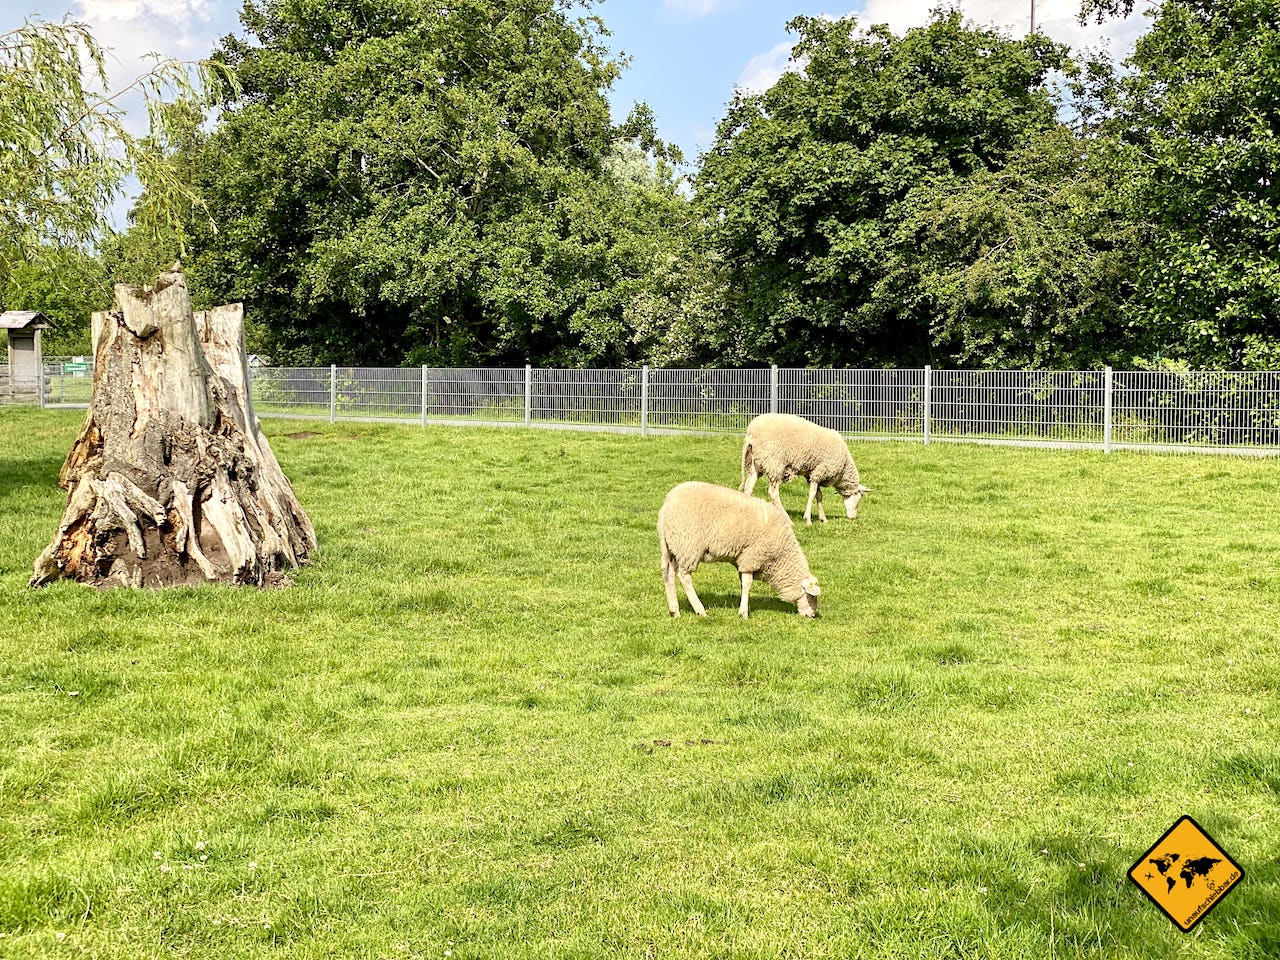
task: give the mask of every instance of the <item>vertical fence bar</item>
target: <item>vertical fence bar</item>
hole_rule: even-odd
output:
[[[1112,446],[1113,394],[1113,368],[1107,364],[1104,369],[1104,431],[1103,452],[1110,454]]]
[[[927,446],[930,442],[932,425],[931,420],[932,386],[932,370],[931,365],[925,365],[924,370],[923,422],[923,441]]]
[[[641,391],[641,406],[640,410],[641,428],[641,436],[647,436],[649,401],[649,367],[646,363],[642,368]]]
[[[424,364],[421,368],[421,424],[424,428],[427,423],[428,400],[429,390],[429,378],[428,367]]]
[[[527,363],[525,367],[524,388],[524,422],[526,426],[531,426],[532,410],[532,382],[531,365]]]
[[[336,387],[337,385],[336,364],[331,364],[330,371],[330,423],[336,423]]]
[[[771,364],[770,375],[770,401],[769,412],[776,413],[778,409],[779,379],[778,372],[778,368],[776,364]]]

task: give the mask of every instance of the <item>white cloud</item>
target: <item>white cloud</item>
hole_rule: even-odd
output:
[[[1036,0],[1036,27],[1052,39],[1069,45],[1075,52],[1106,45],[1117,62],[1131,54],[1136,39],[1147,27],[1149,20],[1138,11],[1126,19],[1111,19],[1100,25],[1091,23],[1082,26],[1076,21],[1080,0]],[[861,29],[884,22],[897,34],[928,23],[931,11],[939,6],[942,0],[866,0],[861,8],[823,17],[855,16]],[[1030,28],[1030,0],[968,0],[957,3],[966,19],[979,25],[1001,29],[1013,36],[1024,35]],[[793,38],[751,58],[735,85],[749,92],[760,92],[772,86],[785,71],[799,69],[790,59]]]
[[[1079,0],[1036,0],[1036,21],[1038,29],[1054,40],[1069,44],[1075,51],[1107,43],[1117,60],[1129,55],[1137,36],[1146,29],[1148,19],[1138,12],[1123,20],[1111,19],[1100,25],[1092,23],[1082,26],[1076,20],[1080,5]],[[1030,28],[1031,0],[964,0],[955,4],[967,19],[981,26],[995,26],[1017,37],[1025,34]],[[885,22],[897,33],[928,23],[930,11],[938,5],[938,0],[866,0],[861,9],[853,11],[862,26]]]
[[[707,16],[732,5],[734,0],[664,0],[662,10],[688,17],[695,18]]]
[[[107,62],[110,87],[116,89],[130,82],[155,62],[146,55],[152,54],[184,60],[202,59],[212,51],[216,37],[207,0],[76,0],[71,16],[88,24],[94,37],[100,45],[109,51]]]
[[[751,58],[744,68],[735,86],[749,93],[758,93],[768,89],[788,70],[796,70],[796,65],[789,59],[793,42],[789,40],[775,46],[770,50]]]

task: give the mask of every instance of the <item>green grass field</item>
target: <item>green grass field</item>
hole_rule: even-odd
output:
[[[436,958],[1265,957],[1280,954],[1280,732],[1277,717],[1280,525],[1275,461],[881,443],[854,447],[869,494],[857,520],[796,529],[823,590],[819,620],[805,621],[758,583],[750,622],[736,618],[737,576],[729,565],[706,566],[694,577],[710,617],[667,617],[654,525],[665,490],[685,478],[737,483],[738,440],[268,421],[266,430],[322,541],[316,559],[287,590],[97,591],[71,584],[27,590],[32,560],[53,536],[65,499],[55,480],[83,413],[4,408],[0,423],[0,957]],[[1194,816],[1244,869],[1247,877],[1191,934],[1181,934],[1126,878],[1127,869],[1182,814]],[[799,483],[783,488],[794,518],[804,506]]]

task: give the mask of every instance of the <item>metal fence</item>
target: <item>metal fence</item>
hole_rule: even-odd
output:
[[[333,367],[323,368],[254,367],[251,372],[253,398],[258,414],[323,419],[358,419],[617,430],[647,433],[740,433],[754,415],[768,411],[795,413],[854,437],[942,442],[1011,443],[1040,446],[1280,454],[1280,372],[1016,371],[905,369],[720,369],[375,368]],[[93,372],[80,359],[45,362],[45,402],[55,406],[82,406],[88,401]]]

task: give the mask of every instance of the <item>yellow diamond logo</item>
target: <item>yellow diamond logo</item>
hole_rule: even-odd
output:
[[[1242,868],[1223,851],[1191,817],[1183,816],[1129,870],[1130,879],[1184,932],[1190,931],[1244,876]]]

